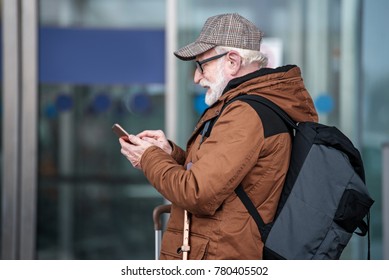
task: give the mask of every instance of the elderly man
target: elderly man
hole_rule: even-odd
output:
[[[194,74],[194,82],[206,88],[206,102],[209,107],[201,117],[192,135],[189,139],[185,151],[167,139],[162,131],[146,131],[120,139],[121,153],[130,161],[133,166],[142,170],[149,181],[162,195],[172,203],[171,214],[163,237],[160,255],[160,259],[181,259],[184,221],[184,210],[188,212],[191,218],[189,242],[190,246],[189,259],[261,259],[263,246],[260,233],[254,221],[234,191],[240,184],[254,204],[265,223],[271,222],[274,217],[277,205],[288,167],[291,149],[291,137],[285,124],[270,110],[263,108],[263,117],[259,117],[256,111],[248,103],[237,100],[223,108],[232,98],[245,94],[261,95],[275,103],[288,113],[295,121],[317,121],[317,115],[312,100],[303,83],[300,70],[297,66],[289,65],[274,69],[266,68],[267,58],[260,51],[262,32],[252,23],[238,14],[224,14],[211,17],[207,20],[197,40],[174,53],[181,60],[195,60],[197,67]],[[202,133],[207,122],[216,118],[211,134]]]

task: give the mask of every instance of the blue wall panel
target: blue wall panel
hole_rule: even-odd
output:
[[[39,29],[39,79],[41,83],[100,84],[129,84],[164,83],[164,57],[165,47],[164,30],[105,29],[57,28],[49,28],[45,27]]]

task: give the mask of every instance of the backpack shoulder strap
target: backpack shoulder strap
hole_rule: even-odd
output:
[[[261,119],[264,126],[264,131],[265,137],[279,133],[288,131],[288,127],[293,129],[297,129],[297,126],[293,120],[278,106],[269,100],[261,96],[255,95],[241,95],[232,99],[223,106],[220,112],[219,116],[206,122],[201,133],[202,136],[201,143],[205,137],[209,137],[213,126],[222,112],[228,105],[237,100],[243,101],[249,104],[257,113]],[[268,233],[268,228],[251,200],[240,184],[235,190],[235,192],[246,208],[256,223],[262,239],[264,241],[266,240]],[[265,108],[269,108],[273,113],[269,113]],[[279,119],[274,119],[274,114],[278,115]]]
[[[268,99],[262,96],[258,95],[243,95],[236,98],[237,99],[244,100],[244,101],[248,100],[260,103],[266,106],[276,113],[288,126],[294,129],[298,129],[298,127],[295,122],[291,119],[287,113],[277,105]]]
[[[202,137],[201,143],[205,137],[209,137],[212,129],[217,120],[220,116],[225,108],[233,102],[238,100],[243,101],[247,103],[255,110],[262,121],[265,129],[264,128],[265,137],[279,133],[284,131],[286,128],[283,127],[283,123],[284,124],[293,129],[298,129],[296,124],[281,108],[269,100],[261,96],[255,95],[248,95],[244,94],[236,97],[227,102],[222,108],[218,116],[206,122],[203,129],[201,133]],[[264,106],[270,109],[279,116],[282,121],[283,121],[281,125],[279,121],[274,119],[274,114],[266,112],[266,108]]]
[[[273,111],[282,121],[285,124],[292,129],[298,129],[298,127],[294,121],[278,106],[274,103],[267,99],[261,96],[257,95],[243,95],[236,98],[237,99],[244,101],[251,105],[257,112],[259,116],[261,107],[256,107],[253,103],[259,103],[265,106]],[[255,206],[240,184],[234,191],[245,206],[249,213],[255,221],[261,235],[263,242],[265,242],[269,233],[270,228],[263,220],[260,214],[257,210]]]

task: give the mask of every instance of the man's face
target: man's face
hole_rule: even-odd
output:
[[[216,102],[219,98],[228,82],[228,80],[225,74],[224,67],[225,61],[225,57],[221,57],[219,58],[208,62],[202,65],[203,70],[202,72],[197,68],[194,75],[194,83],[198,84],[207,89],[205,100],[205,102],[209,107]],[[216,55],[216,51],[212,50],[200,55],[197,58],[198,61],[202,61],[215,55]]]

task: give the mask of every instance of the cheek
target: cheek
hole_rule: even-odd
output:
[[[205,78],[205,79],[210,86],[213,86],[217,81],[217,75],[208,75],[203,77]]]

